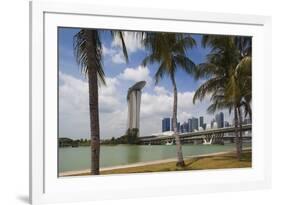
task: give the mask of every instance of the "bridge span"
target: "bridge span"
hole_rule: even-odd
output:
[[[209,129],[200,131],[181,133],[179,134],[180,138],[182,144],[191,144],[189,143],[198,144],[223,144],[226,142],[234,142],[235,140],[235,127],[224,127],[226,128],[221,128]],[[150,145],[164,144],[174,142],[174,136],[172,135],[166,135],[163,133],[161,133],[156,135],[146,136],[139,137],[140,143],[141,144],[152,144]],[[245,124],[247,125],[242,125],[242,136],[243,140],[251,140],[252,136],[251,135],[252,125],[250,124]]]

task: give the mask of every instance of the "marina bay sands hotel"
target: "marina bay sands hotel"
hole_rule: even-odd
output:
[[[139,129],[140,121],[140,111],[141,95],[141,91],[144,86],[145,86],[146,82],[145,81],[142,81],[138,82],[128,89],[127,97],[128,109],[128,130],[137,129]]]

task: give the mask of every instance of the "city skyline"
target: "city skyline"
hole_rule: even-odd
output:
[[[205,120],[204,122],[204,116],[200,116],[198,117],[192,116],[191,118],[185,119],[187,120],[180,122],[176,122],[179,124],[178,128],[178,132],[182,133],[185,132],[193,132],[194,130],[198,130],[201,128],[200,127],[204,130],[206,129],[208,125],[212,128],[214,127],[213,122],[214,122],[218,123],[216,124],[217,128],[221,128],[229,126],[233,124],[229,122],[224,120],[224,112],[218,112],[213,115],[214,117],[208,124]],[[170,117],[166,117],[162,119],[162,132],[169,131],[173,131],[172,128],[171,123],[172,125],[172,118]],[[245,122],[249,122],[248,119],[245,119]]]

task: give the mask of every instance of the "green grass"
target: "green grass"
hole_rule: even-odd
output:
[[[152,172],[175,171],[201,170],[210,169],[214,169],[237,168],[244,168],[252,166],[252,155],[251,150],[246,150],[248,151],[243,151],[242,157],[239,162],[236,157],[234,152],[232,153],[213,156],[203,157],[198,157],[191,159],[185,161],[185,167],[177,167],[175,162],[171,162],[152,165],[141,166],[137,167],[125,168],[116,169],[114,170],[102,171],[101,174],[116,174],[137,173]]]

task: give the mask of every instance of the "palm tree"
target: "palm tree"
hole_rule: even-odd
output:
[[[202,39],[202,45],[211,47],[211,51],[207,58],[207,62],[199,65],[196,78],[202,78],[207,79],[196,91],[193,100],[194,104],[196,100],[203,100],[207,95],[211,95],[210,99],[212,103],[208,108],[208,112],[213,113],[217,110],[222,109],[229,109],[229,112],[234,111],[235,132],[236,136],[237,158],[241,160],[242,142],[242,114],[241,107],[244,107],[245,113],[249,113],[251,118],[251,109],[250,105],[251,97],[251,59],[250,55],[251,45],[250,40],[240,37],[214,36],[206,35]],[[238,124],[240,128],[238,131]]]
[[[230,79],[227,86],[226,93],[226,99],[229,101],[234,102],[235,108],[234,113],[235,111],[235,129],[239,124],[239,132],[240,136],[237,140],[238,140],[236,144],[237,146],[237,156],[239,160],[241,159],[242,145],[242,125],[243,121],[242,112],[242,108],[244,108],[245,116],[246,117],[248,113],[250,117],[250,119],[252,119],[251,108],[250,103],[252,94],[251,93],[251,58],[249,57],[244,57],[238,64],[230,77]]]
[[[91,174],[95,175],[99,174],[100,145],[100,139],[99,116],[98,89],[98,84],[106,85],[105,76],[102,63],[102,44],[100,38],[100,31],[93,29],[82,29],[74,36],[73,43],[74,49],[77,62],[80,67],[82,72],[88,77],[89,93],[89,103],[90,123],[91,145]],[[123,46],[123,52],[127,61],[128,59],[127,52],[124,41],[122,32],[120,31],[111,32],[112,37],[116,37],[120,38]]]
[[[180,68],[189,74],[193,73],[196,67],[192,60],[188,58],[186,54],[188,49],[189,49],[196,45],[195,41],[190,35],[170,33],[164,33],[146,32],[143,42],[145,47],[150,51],[150,54],[143,59],[143,65],[145,66],[149,63],[158,63],[159,66],[155,75],[155,83],[157,84],[161,78],[163,78],[165,75],[170,77],[173,87],[173,92],[174,96],[173,107],[172,127],[175,134],[174,134],[177,147],[177,166],[185,166],[184,162],[183,157],[180,139],[177,128],[177,104],[178,100],[177,93],[177,87],[175,77],[176,71]]]

